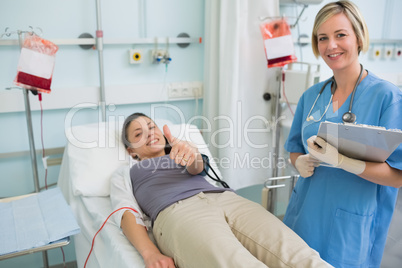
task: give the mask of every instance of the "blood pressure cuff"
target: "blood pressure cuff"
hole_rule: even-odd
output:
[[[201,173],[198,174],[202,176],[207,176],[207,173],[209,169],[209,160],[208,156],[207,156],[203,154],[201,154],[203,161],[204,165],[204,169],[203,170]]]

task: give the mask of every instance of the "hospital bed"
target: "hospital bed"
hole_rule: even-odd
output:
[[[116,175],[115,171],[126,165],[127,171],[122,176],[128,176],[129,156],[120,140],[121,126],[117,126],[119,122],[108,122],[72,127],[67,129],[66,134],[68,141],[64,153],[59,176],[58,185],[71,207],[82,232],[74,237],[74,243],[78,267],[83,267],[90,251],[93,238],[111,212],[112,208],[110,197],[110,177]],[[93,250],[85,267],[117,267],[121,268],[128,267],[134,268],[139,267],[145,267],[142,257],[126,238],[113,219],[114,214],[95,238]],[[220,174],[206,145],[197,127],[193,125],[180,124],[176,125],[164,120],[155,120],[160,129],[165,124],[169,125],[172,135],[181,139],[190,140],[198,146],[200,152],[207,155],[210,159],[210,163],[219,176]],[[213,180],[207,179],[213,184]],[[153,234],[149,232],[151,239]]]
[[[110,198],[110,179],[112,175],[116,175],[115,171],[125,166],[129,167],[129,158],[120,139],[120,127],[117,122],[110,122],[71,127],[65,131],[69,142],[66,145],[60,170],[58,185],[71,207],[81,229],[81,233],[74,236],[74,242],[78,267],[83,267],[90,251],[93,238],[111,212],[112,208]],[[93,250],[88,260],[86,267],[131,267],[136,268],[145,266],[140,255],[126,238],[112,216],[96,237]],[[255,185],[237,190],[237,193],[251,199],[255,198],[255,202],[260,203],[275,214],[273,208],[272,199],[276,199],[275,195],[271,196],[266,195],[266,191],[273,192],[278,191],[285,181],[290,179],[290,187],[282,187],[282,193],[277,192],[277,196],[284,196],[288,199],[288,191],[292,189],[297,178],[293,176],[284,176],[286,177],[271,178],[267,181],[278,181],[274,185],[266,183],[262,185]],[[385,249],[382,267],[391,267],[401,259],[399,252],[402,245],[400,241],[401,233],[397,227],[402,215],[402,195],[400,192],[397,206]],[[198,129],[193,125],[175,125],[168,121],[156,120],[157,125],[161,127],[166,123],[170,128],[173,135],[179,138],[193,141],[199,148],[200,152],[209,156],[211,164],[221,178],[219,171]],[[211,183],[215,183],[208,179]],[[284,215],[276,215],[280,217]]]

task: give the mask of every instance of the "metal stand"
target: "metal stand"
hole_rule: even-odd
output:
[[[96,6],[97,22],[96,41],[96,45],[98,52],[99,65],[100,81],[100,101],[99,105],[101,110],[102,117],[102,121],[106,121],[105,93],[104,76],[103,50],[103,33],[101,25],[101,13],[100,0],[96,0]]]
[[[275,97],[275,115],[274,119],[275,119],[273,126],[274,126],[274,134],[273,132],[275,142],[273,150],[273,159],[272,178],[278,177],[278,164],[279,152],[280,134],[279,119],[281,112],[280,98],[281,90],[281,80],[283,68],[281,68],[280,70],[278,82],[279,80],[279,83],[278,90]],[[269,195],[269,201],[268,201],[271,207],[271,212],[275,211],[274,210],[273,205],[275,200],[277,200],[277,192],[272,190],[272,194]],[[277,181],[273,179],[271,188],[272,187],[273,189],[277,185]]]
[[[295,18],[296,20],[294,24],[290,25],[290,28],[295,28],[297,25],[303,13],[308,6],[309,5],[303,4],[303,8],[299,15],[296,17],[285,17],[288,18]],[[273,16],[275,17],[269,16],[265,16],[267,17],[261,16],[258,18],[262,21],[263,21],[267,19],[282,19],[286,16],[283,15],[281,16]]]
[[[280,98],[281,92],[281,80],[282,72],[283,68],[280,69],[279,80],[278,78],[279,82],[278,90],[275,97],[275,121],[273,125],[274,125],[274,137],[275,145],[274,143],[273,162],[272,177],[277,177],[278,175],[278,161],[279,153],[280,133],[280,127],[278,126],[279,122],[279,119],[281,112]]]
[[[24,96],[25,106],[26,120],[27,124],[28,134],[30,150],[31,164],[33,173],[34,185],[36,194],[40,191],[39,179],[38,175],[37,162],[34,140],[32,124],[32,120],[30,104],[29,97],[29,90],[24,88],[22,88]],[[43,259],[43,263],[45,268],[49,267],[48,262],[48,260],[47,251],[42,251]],[[22,48],[23,44],[23,36],[22,38],[23,31],[19,30],[17,31],[18,35],[20,48]]]
[[[33,132],[32,123],[32,119],[30,106],[29,95],[29,90],[24,88],[22,88],[24,96],[25,108],[26,119],[27,125],[28,134],[30,150],[31,162],[32,169],[34,182],[35,192],[39,192],[40,190],[38,172],[37,167],[37,163],[36,152],[35,148]],[[20,49],[23,45],[23,39],[22,35],[23,31],[18,30],[17,33],[18,33]]]

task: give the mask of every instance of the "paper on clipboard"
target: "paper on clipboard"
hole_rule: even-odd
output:
[[[382,127],[375,127],[366,125],[337,123],[327,122],[321,122],[317,136],[325,139],[328,143],[337,148],[340,153],[352,158],[357,159],[374,162],[384,162],[402,142],[402,130],[388,130]]]

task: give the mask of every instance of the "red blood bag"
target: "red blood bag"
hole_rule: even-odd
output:
[[[14,84],[27,89],[40,91],[41,92],[50,93],[51,89],[50,90],[55,60],[55,54],[58,50],[58,46],[47,40],[43,39],[36,35],[27,34],[25,37],[20,56],[17,69],[17,75],[14,81]]]
[[[290,27],[285,19],[281,19],[261,24],[260,28],[264,41],[265,52],[268,63],[268,68],[275,67],[282,67],[287,64],[297,61],[294,50],[293,42],[290,30]]]

